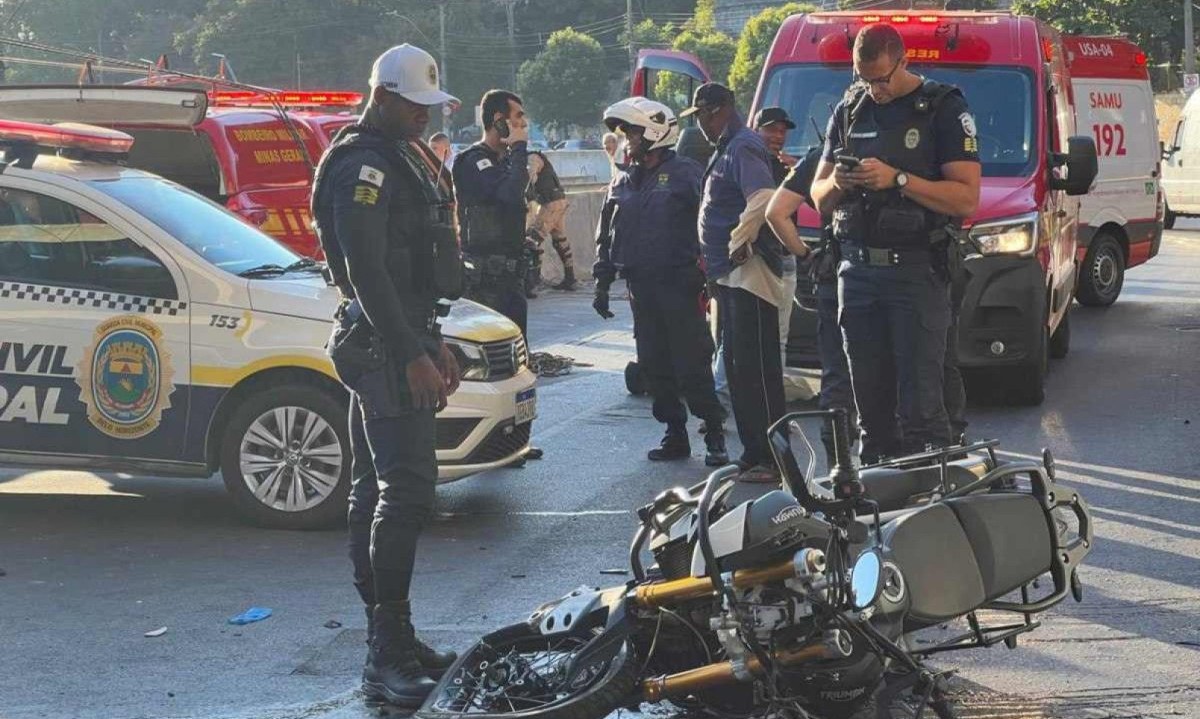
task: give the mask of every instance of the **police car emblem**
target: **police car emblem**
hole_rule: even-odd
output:
[[[169,397],[174,388],[170,353],[164,347],[161,328],[138,316],[120,316],[100,324],[95,331],[95,341],[85,352],[76,375],[89,421],[104,434],[120,439],[137,439],[154,431],[160,425],[163,411],[170,407]]]
[[[920,131],[916,128],[910,128],[905,135],[905,145],[907,149],[912,150],[918,146],[920,142]]]
[[[969,112],[964,112],[959,117],[963,130],[968,137],[974,138],[977,134],[977,130],[974,118]]]

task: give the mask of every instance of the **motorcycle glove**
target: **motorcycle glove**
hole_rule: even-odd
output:
[[[610,300],[608,291],[606,287],[597,286],[592,305],[594,310],[604,319],[611,319],[615,316],[609,309]]]

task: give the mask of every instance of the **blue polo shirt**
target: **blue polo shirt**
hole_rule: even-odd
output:
[[[770,162],[771,156],[762,138],[745,126],[740,117],[735,116],[719,140],[708,170],[704,186],[699,216],[699,233],[708,279],[713,280],[726,276],[732,271],[729,255],[730,236],[746,206],[748,197],[761,190],[774,190],[776,186]]]

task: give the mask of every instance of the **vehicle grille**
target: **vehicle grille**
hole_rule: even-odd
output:
[[[495,462],[508,457],[520,450],[529,442],[532,423],[527,422],[515,427],[510,424],[497,426],[480,445],[463,463],[468,464],[481,464]]]
[[[489,370],[489,380],[501,380],[513,377],[522,369],[528,366],[528,353],[524,338],[520,336],[516,339],[484,344],[483,348],[487,358]]]
[[[477,418],[451,418],[443,419],[439,418],[436,423],[436,447],[440,450],[450,450],[459,447],[479,424],[481,420]]]

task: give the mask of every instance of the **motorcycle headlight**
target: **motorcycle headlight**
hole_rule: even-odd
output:
[[[489,366],[482,346],[473,343],[451,339],[444,339],[445,343],[457,360],[461,374],[461,379],[465,381],[486,381],[489,377]]]
[[[1037,236],[1038,220],[1037,213],[1002,221],[993,222],[977,225],[970,230],[970,237],[982,255],[1002,255],[1007,254],[1030,255],[1037,246]]]

